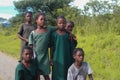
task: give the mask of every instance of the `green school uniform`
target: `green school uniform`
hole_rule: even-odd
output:
[[[32,63],[31,66],[27,68],[21,63],[18,64],[15,71],[15,80],[37,80],[38,76],[37,70],[37,66],[33,60],[32,59]]]
[[[53,30],[56,30],[54,29],[49,27],[45,28],[48,30],[44,33],[40,34],[34,31],[32,31],[29,37],[29,44],[33,44],[34,51],[36,54],[37,59],[38,63],[38,67],[40,71],[41,74],[44,75],[49,75],[50,71],[50,67],[49,58],[48,51],[50,39],[50,35]]]
[[[53,69],[52,76],[52,80],[67,80],[67,71],[69,67],[72,63],[71,61],[72,59],[71,60],[72,57],[70,53],[70,44],[69,37],[68,33],[62,34],[64,35],[60,35],[56,32],[53,32],[52,35],[52,41],[54,49],[53,56]]]

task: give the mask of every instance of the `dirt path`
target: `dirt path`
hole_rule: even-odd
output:
[[[0,53],[0,80],[2,79],[3,80],[15,80],[14,78],[15,76],[14,77],[15,73],[15,69],[18,63],[18,61],[11,57],[6,55],[1,52]],[[44,80],[43,77],[44,76],[41,76],[41,80]]]
[[[14,76],[15,68],[18,63],[17,60],[14,59],[0,52],[0,74],[3,79],[4,80],[14,80]]]

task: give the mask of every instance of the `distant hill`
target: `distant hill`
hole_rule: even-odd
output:
[[[5,27],[9,27],[10,25],[10,24],[9,20],[8,20],[4,18],[0,17],[0,24],[1,24]]]
[[[1,23],[7,20],[7,19],[0,17],[0,23]]]

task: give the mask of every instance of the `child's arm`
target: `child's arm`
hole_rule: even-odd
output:
[[[18,37],[22,40],[26,42],[28,42],[28,39],[26,39],[19,34],[18,33]]]
[[[50,65],[53,66],[53,52],[54,48],[52,47],[50,47]]]
[[[90,74],[88,75],[89,79],[89,80],[93,80],[92,74]]]
[[[88,66],[87,65],[88,69],[88,74],[89,80],[93,80],[92,74],[92,70],[89,64],[87,62]]]
[[[50,37],[50,65],[53,66],[53,59],[54,47],[54,41],[53,32],[51,32]]]
[[[33,36],[33,32],[31,32],[29,36],[29,45],[32,49],[33,47],[33,43],[34,45],[33,41],[34,42]]]
[[[23,24],[21,24],[19,28],[18,35],[19,38],[24,41],[28,42],[28,39],[26,39],[22,36],[23,34],[24,29],[23,28]]]

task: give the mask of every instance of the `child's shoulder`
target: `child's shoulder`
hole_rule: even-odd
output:
[[[89,63],[87,62],[82,62],[82,66],[87,68],[90,67]]]
[[[20,26],[21,27],[25,27],[27,25],[25,23],[21,23]]]
[[[56,31],[58,29],[54,26],[49,26],[46,28],[52,32]]]
[[[88,64],[88,62],[84,62],[83,60],[82,64]]]
[[[21,23],[20,26],[24,26],[25,24],[26,23]]]
[[[69,70],[74,70],[74,62],[69,68]]]
[[[18,63],[17,67],[15,67],[19,70],[22,70],[23,68],[23,64],[22,63]]]

